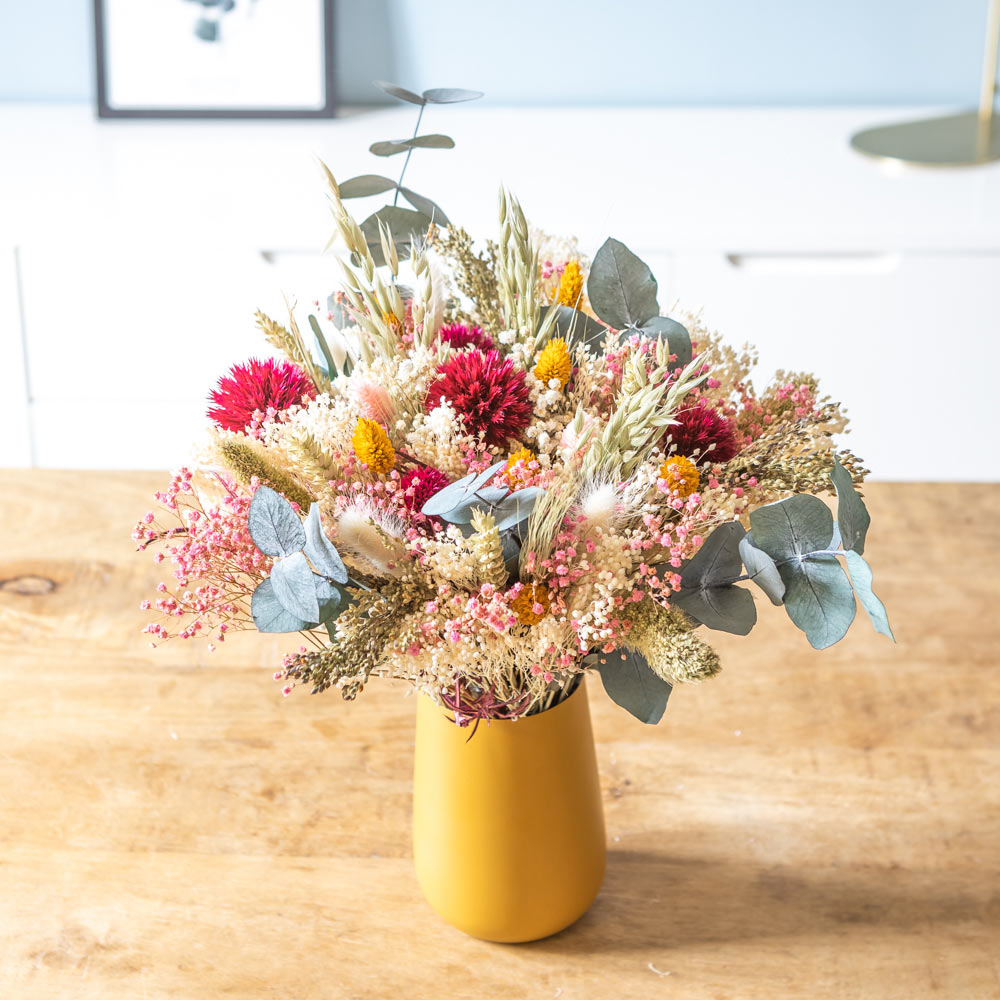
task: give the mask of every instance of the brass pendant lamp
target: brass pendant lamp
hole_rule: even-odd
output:
[[[994,113],[994,103],[997,86],[997,61],[1000,36],[1000,0],[989,0],[984,61],[979,107],[977,111],[877,127],[856,133],[851,139],[852,148],[881,160],[927,166],[964,166],[986,163],[1000,158],[1000,117]]]

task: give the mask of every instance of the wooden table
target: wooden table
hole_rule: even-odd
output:
[[[724,654],[725,672],[707,685],[677,690],[660,727],[644,728],[610,703],[597,685],[590,688],[607,817],[609,856],[605,885],[591,912],[560,936],[528,945],[500,946],[472,940],[443,924],[423,903],[411,867],[409,837],[413,703],[403,686],[378,685],[351,706],[334,695],[281,697],[270,677],[282,642],[239,635],[211,655],[202,642],[147,649],[137,607],[161,575],[148,556],[134,554],[128,530],[164,477],[148,473],[0,472],[0,998],[555,998],[963,998],[1000,997],[1000,613],[1000,486],[872,485],[868,492],[874,520],[869,552],[900,643],[894,647],[860,620],[841,645],[817,655],[778,610],[760,604],[762,622],[748,640],[712,634]]]

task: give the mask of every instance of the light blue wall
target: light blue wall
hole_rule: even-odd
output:
[[[494,104],[874,104],[919,103],[968,105],[976,102],[987,0],[630,0],[489,0],[337,0],[338,66],[341,100],[348,104],[378,100],[368,81],[384,76],[415,89],[437,85],[478,86]],[[92,93],[91,0],[0,0],[0,100],[90,101]]]

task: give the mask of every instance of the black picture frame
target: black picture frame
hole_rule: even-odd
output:
[[[313,119],[333,118],[336,113],[336,96],[334,54],[334,0],[321,0],[323,7],[323,73],[325,100],[322,108],[159,108],[115,108],[108,103],[108,61],[105,40],[106,13],[104,0],[93,0],[96,89],[96,110],[99,119]]]

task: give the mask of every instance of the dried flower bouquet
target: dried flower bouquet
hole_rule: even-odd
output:
[[[857,457],[834,443],[847,424],[840,406],[821,395],[813,374],[783,372],[762,392],[750,380],[755,354],[728,346],[693,317],[662,316],[654,275],[623,243],[609,238],[590,261],[570,242],[533,233],[516,199],[501,191],[498,240],[479,248],[428,199],[406,195],[422,212],[388,206],[358,226],[343,201],[402,185],[370,174],[340,185],[326,170],[344,281],[323,321],[310,315],[310,334],[258,313],[258,327],[284,358],[236,365],[211,395],[210,430],[195,463],[178,473],[135,529],[134,538],[174,564],[174,582],[142,606],[162,617],[145,628],[155,641],[203,635],[216,642],[241,629],[302,634],[305,641],[276,674],[286,695],[298,684],[355,698],[372,677],[402,677],[452,711],[456,722],[515,718],[543,711],[569,696],[586,670],[597,670],[610,697],[645,723],[660,720],[673,684],[702,681],[720,670],[706,629],[747,635],[757,619],[750,583],[786,612],[816,649],[838,642],[854,619],[857,597],[877,631],[892,636],[863,554],[869,517],[855,486],[866,473]],[[837,517],[815,493],[837,493]]]

